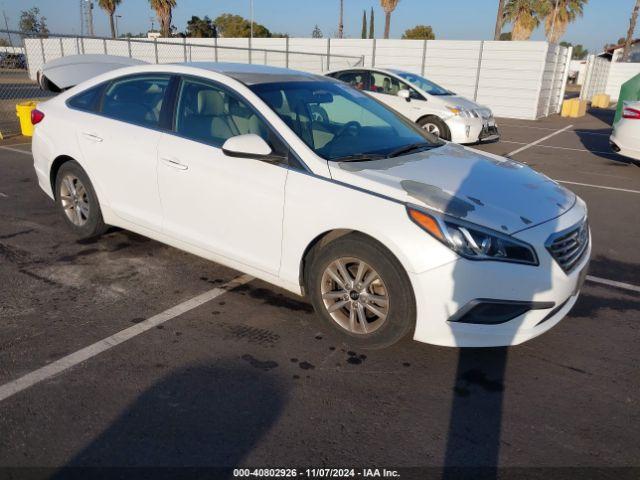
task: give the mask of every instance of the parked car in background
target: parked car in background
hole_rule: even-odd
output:
[[[640,162],[640,102],[626,102],[623,107],[623,113],[621,119],[614,125],[612,133],[610,137],[610,143],[613,151],[632,159],[636,163]]]
[[[575,194],[519,162],[444,142],[364,93],[331,78],[279,68],[245,64],[193,63],[125,67],[103,73],[42,103],[31,113],[35,128],[32,149],[39,186],[53,199],[66,224],[82,238],[98,236],[110,225],[124,228],[233,268],[309,298],[325,325],[353,346],[380,348],[410,336],[421,342],[460,347],[515,345],[544,333],[560,321],[575,304],[585,275],[591,249],[586,206]],[[67,74],[56,80],[59,89],[70,87],[73,72],[83,73],[70,61]]]
[[[24,54],[19,54],[6,52],[2,52],[0,55],[0,68],[11,69],[26,69],[27,67],[26,58]]]
[[[462,144],[495,141],[499,139],[498,128],[491,110],[452,92],[419,75],[398,69],[361,68],[332,71],[327,75],[347,83],[366,92],[416,123],[428,132],[446,140]]]

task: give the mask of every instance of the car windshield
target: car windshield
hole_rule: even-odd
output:
[[[431,95],[440,96],[453,95],[453,92],[446,89],[425,78],[415,74],[399,71],[394,72],[402,78]]]
[[[347,85],[332,81],[305,81],[303,82],[288,82],[254,85],[251,89],[276,112],[279,116],[316,154],[327,160],[338,161],[364,161],[394,156],[394,154],[437,147],[443,144],[440,140],[416,127],[367,95]]]

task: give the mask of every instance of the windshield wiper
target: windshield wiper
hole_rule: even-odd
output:
[[[377,160],[387,158],[385,155],[377,154],[373,154],[359,153],[357,154],[347,155],[342,157],[332,158],[331,161],[340,162],[353,162],[364,161]]]
[[[388,154],[386,158],[391,158],[406,154],[418,150],[435,148],[439,145],[423,142],[419,142],[402,147]]]

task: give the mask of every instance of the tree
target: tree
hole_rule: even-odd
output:
[[[362,27],[361,33],[361,37],[362,39],[366,39],[367,37],[367,23],[366,10],[363,10]]]
[[[243,17],[242,16],[226,13],[217,17],[213,22],[217,29],[218,33],[224,37],[233,38],[243,38],[250,37],[251,33],[251,22]],[[253,36],[257,38],[269,38],[273,37],[272,33],[264,26],[255,22],[253,24]]]
[[[402,36],[402,39],[410,39],[431,40],[435,40],[435,35],[431,26],[423,25],[418,25],[414,27],[405,31]]]
[[[312,32],[312,38],[323,38],[323,35],[321,30],[317,24],[316,24]]]
[[[109,22],[111,33],[112,38],[116,38],[116,32],[114,20],[114,17],[117,6],[121,3],[121,0],[99,0],[98,3],[100,7],[108,14],[109,18]]]
[[[512,39],[512,32],[504,32],[500,34],[499,40],[502,41],[511,41]]]
[[[636,0],[636,2],[633,8],[630,20],[626,38],[624,42],[624,45],[622,57],[622,61],[624,62],[628,61],[631,49],[632,39],[635,29],[638,16],[638,13],[640,9],[640,0]]]
[[[160,25],[161,37],[171,37],[171,32],[172,10],[176,5],[176,0],[149,0],[151,7],[156,12]]]
[[[540,23],[540,17],[543,6],[539,0],[507,0],[504,9],[504,18],[512,24],[512,40],[528,40],[532,32]]]
[[[545,32],[547,39],[550,43],[558,43],[559,39],[563,36],[566,31],[568,24],[572,22],[578,17],[583,15],[583,9],[588,0],[543,0],[540,10],[540,14],[545,17]]]
[[[375,37],[374,18],[374,11],[372,6],[371,9],[370,15],[369,32],[369,38],[372,39]]]
[[[585,58],[589,53],[587,49],[586,50],[582,44],[573,45],[571,42],[562,41],[564,42],[560,42],[560,46],[565,47],[573,47],[572,59],[581,60]]]
[[[188,22],[187,20],[187,25],[185,34],[187,37],[198,38],[213,38],[217,37],[216,25],[213,25],[212,20],[207,16],[201,19],[200,17],[196,16],[192,16]]]
[[[49,32],[49,31],[46,25],[46,17],[40,15],[40,11],[38,7],[31,7],[33,8],[21,12],[19,23],[19,28],[22,33],[32,34],[46,36]]]
[[[343,0],[340,0],[339,20],[337,38],[343,38],[343,30],[344,32],[343,23],[343,6],[344,8]]]
[[[498,8],[497,12],[496,19],[494,34],[494,40],[501,40],[501,31],[504,24],[504,12],[505,0],[498,0]]]
[[[391,15],[397,6],[400,0],[380,0],[381,6],[385,13],[385,23],[384,38],[387,39],[389,38],[390,28]]]

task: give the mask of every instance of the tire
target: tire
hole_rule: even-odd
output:
[[[329,328],[342,340],[352,346],[367,349],[378,349],[388,347],[402,340],[414,330],[416,313],[414,293],[407,274],[396,258],[384,246],[361,234],[350,234],[334,240],[317,251],[312,252],[309,267],[305,273],[305,284],[315,310]],[[365,266],[360,277],[360,288],[342,289],[328,270],[346,283],[337,262],[341,262],[351,279],[357,282],[359,265],[364,262]],[[369,286],[361,285],[371,280],[370,275],[378,274]],[[366,321],[361,323],[362,313]],[[384,313],[384,317],[375,313]]]
[[[438,117],[434,116],[427,116],[418,120],[417,124],[423,129],[430,133],[434,134],[440,138],[444,140],[451,141],[451,134],[449,129],[445,122]]]
[[[56,175],[55,192],[56,205],[64,221],[80,239],[89,239],[103,234],[107,229],[103,219],[96,193],[88,177],[79,164],[74,161],[68,161],[61,166]]]

